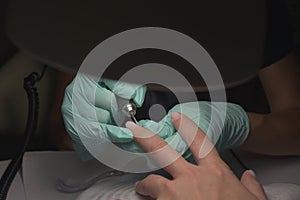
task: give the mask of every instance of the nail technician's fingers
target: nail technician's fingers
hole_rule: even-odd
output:
[[[267,198],[265,194],[264,190],[259,182],[257,180],[254,171],[250,170],[248,170],[244,172],[241,178],[241,182],[248,190],[250,192],[260,200],[267,200]]]
[[[111,108],[113,107],[118,108],[116,98],[114,93],[113,93],[107,89],[102,87],[99,85],[97,85],[97,87],[95,95],[95,106],[109,111],[109,110],[113,110]],[[91,92],[93,91],[88,91]],[[106,98],[103,98],[104,97]]]
[[[194,156],[195,160],[199,163],[199,162],[203,162],[205,160],[219,160],[220,158],[217,151],[214,147],[214,146],[208,139],[199,127],[190,119],[184,115],[173,111],[172,116],[172,121],[175,127],[183,138],[187,143]]]
[[[155,199],[157,199],[163,191],[164,186],[169,180],[161,176],[157,175],[151,174],[144,179],[136,183],[135,189],[136,187],[136,192],[142,195],[146,196],[150,196]]]
[[[134,140],[138,143],[139,143],[141,147],[153,157],[158,164],[162,167],[175,178],[179,175],[184,173],[186,169],[186,165],[188,164],[180,154],[179,154],[173,149],[162,139],[157,135],[146,129],[140,126],[139,126],[132,122],[127,122],[126,127],[130,129],[134,136]]]

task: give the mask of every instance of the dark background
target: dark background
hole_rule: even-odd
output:
[[[18,50],[9,39],[5,31],[5,9],[7,4],[9,0],[1,0],[0,3],[0,69]],[[14,155],[14,153],[18,148],[22,139],[22,133],[15,133],[12,131],[4,130],[0,126],[0,160],[7,159]],[[300,44],[300,0],[288,0],[289,13],[294,39],[295,49],[298,53],[299,56]],[[251,88],[255,94],[256,91],[257,95],[255,96],[264,96],[261,89],[257,79],[243,85],[235,89],[239,92],[240,101],[244,102],[243,98],[246,98],[246,95],[243,95],[243,91],[245,91],[245,88]],[[267,112],[268,108],[266,105],[266,102],[264,98],[259,99],[254,99],[249,107],[253,109],[259,110],[262,112]],[[43,133],[41,133],[35,141],[31,144],[30,149],[37,149],[41,150],[45,149],[49,149],[47,143],[40,143],[42,136],[43,138]],[[18,101],[26,101],[26,99],[21,99]],[[0,95],[2,95],[1,92],[0,90]],[[230,89],[228,92],[230,93]],[[24,117],[24,121],[26,120]]]

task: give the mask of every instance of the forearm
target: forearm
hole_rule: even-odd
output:
[[[241,147],[241,149],[253,152],[272,155],[300,155],[300,109],[290,109],[265,115],[261,114],[252,113],[248,113],[250,124],[251,129],[248,137],[244,144]]]

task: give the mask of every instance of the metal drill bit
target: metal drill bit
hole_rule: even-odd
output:
[[[134,123],[135,122],[137,125],[138,123],[138,122],[135,117],[133,113],[134,112],[129,112],[130,117]]]
[[[136,112],[136,108],[137,108],[134,102],[132,101],[130,101],[130,102],[124,105],[122,109],[122,112],[127,116],[131,118],[134,123],[138,124],[138,122],[135,117]]]

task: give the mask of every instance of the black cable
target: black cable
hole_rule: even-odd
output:
[[[35,87],[35,83],[40,80],[44,74],[46,67],[45,65],[40,76],[36,71],[32,73],[24,79],[23,86],[27,94],[28,102],[28,110],[27,121],[25,130],[24,135],[24,141],[16,155],[13,158],[6,169],[0,180],[0,200],[6,200],[7,196],[10,186],[15,176],[22,165],[23,156],[26,150],[30,140],[37,127],[38,113],[39,102],[37,88]]]

